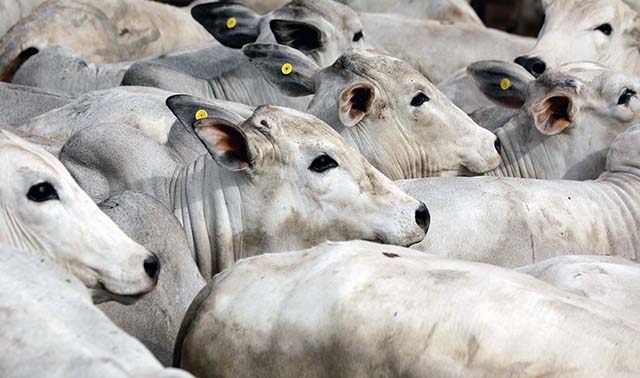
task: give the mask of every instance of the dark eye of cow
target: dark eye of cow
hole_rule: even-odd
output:
[[[361,31],[359,31],[355,33],[353,37],[353,41],[356,42],[362,39],[363,37],[363,32]]]
[[[42,182],[31,187],[27,194],[27,198],[32,201],[37,202],[43,202],[53,200],[59,200],[58,194],[54,187],[50,183],[46,182]]]
[[[429,101],[429,97],[424,94],[425,93],[419,92],[411,101],[411,106],[417,107]]]
[[[611,25],[612,24],[606,23],[603,24],[595,28],[595,30],[597,30],[608,36],[612,34],[613,29]]]
[[[313,160],[313,161],[309,167],[309,169],[317,173],[321,173],[330,169],[338,167],[338,163],[332,158],[326,154],[322,154]]]
[[[632,97],[636,95],[636,91],[629,89],[625,89],[625,90],[621,95],[618,100],[618,105],[628,105]]]

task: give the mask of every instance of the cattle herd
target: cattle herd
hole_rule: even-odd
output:
[[[467,0],[248,0],[236,2],[121,0],[0,0],[0,378],[207,378],[640,377],[640,88],[640,0],[517,0],[515,19],[544,12],[544,22],[537,39],[487,28]]]

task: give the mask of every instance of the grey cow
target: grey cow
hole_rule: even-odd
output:
[[[165,366],[170,366],[173,347],[182,320],[191,302],[200,289],[205,285],[205,281],[198,271],[183,229],[178,221],[166,207],[152,198],[141,193],[124,192],[111,197],[99,204],[100,209],[104,212],[131,238],[156,254],[161,261],[162,271],[155,289],[133,304],[126,306],[113,302],[103,303],[98,306],[112,321],[126,332],[141,341],[156,357]]]
[[[532,180],[488,177],[448,179],[441,178],[396,182],[403,190],[426,203],[432,212],[431,234],[429,238],[413,247],[439,255],[489,263],[507,267],[516,267],[557,256],[573,254],[602,255],[615,255],[637,260],[640,253],[640,160],[640,124],[630,128],[615,139],[608,153],[606,170],[596,181]]]
[[[268,251],[275,252],[312,245],[322,240],[367,239],[402,245],[411,245],[423,239],[429,222],[427,208],[395,187],[391,181],[374,168],[355,150],[347,145],[338,134],[315,117],[289,109],[267,106],[258,107],[248,119],[191,96],[173,96],[166,101],[184,124],[191,124],[208,153],[185,166],[173,153],[138,130],[122,127],[96,127],[78,132],[67,142],[59,156],[83,187],[95,198],[103,198],[111,192],[128,189],[149,193],[173,210],[183,226],[201,272],[207,278],[229,266],[239,259]]]

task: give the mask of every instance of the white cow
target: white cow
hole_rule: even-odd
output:
[[[47,0],[0,0],[0,38],[15,24],[23,18],[28,16],[32,10]]]
[[[214,278],[196,298],[183,322],[176,347],[174,362],[201,378],[221,377],[245,378],[386,377],[390,378],[453,377],[607,377],[630,378],[640,376],[640,327],[624,320],[600,303],[562,291],[527,275],[488,265],[445,259],[401,248],[358,241],[326,244],[312,249],[276,255],[265,255],[245,260]]]
[[[640,264],[623,258],[610,256],[575,256],[561,256],[541,261],[537,263],[518,268],[517,271],[531,275],[548,283],[558,288],[599,302],[604,304],[621,317],[640,326]]]
[[[581,180],[597,178],[604,169],[607,150],[614,138],[629,127],[640,122],[640,103],[636,95],[640,88],[640,80],[633,76],[616,72],[596,64],[585,62],[569,64],[550,70],[536,79],[519,66],[511,63],[489,61],[474,63],[469,68],[469,72],[485,94],[501,106],[516,109],[515,113],[498,110],[496,120],[491,121],[490,129],[494,129],[502,147],[502,162],[496,171],[491,173],[500,176],[547,179],[568,179]],[[486,123],[474,114],[476,121],[487,128]]]
[[[193,378],[190,374],[173,369],[165,369],[139,341],[125,333],[108,319],[92,302],[91,297],[82,282],[56,262],[0,244],[0,344],[0,375],[4,378],[31,378],[35,377],[70,378]],[[87,223],[95,224],[91,218],[86,218]],[[79,251],[85,252],[79,244]]]
[[[174,153],[137,130],[124,127],[95,127],[78,132],[64,145],[60,158],[84,189],[99,199],[125,189],[137,190],[150,194],[173,210],[185,229],[201,272],[208,278],[242,258],[260,253],[285,251],[293,247],[304,248],[326,240],[368,239],[409,246],[422,240],[428,227],[428,210],[424,205],[404,194],[351,147],[331,128],[313,116],[289,109],[270,106],[259,106],[248,119],[201,99],[177,94],[167,100],[169,107],[197,136],[208,153],[186,165],[177,159]]]
[[[360,12],[389,13],[397,14],[413,18],[430,19],[448,22],[463,22],[484,25],[474,10],[469,4],[469,0],[425,0],[421,1],[409,0],[337,0],[347,5]]]
[[[139,296],[152,290],[155,286],[160,268],[157,257],[129,238],[105,215],[81,189],[58,160],[38,146],[30,144],[6,131],[0,130],[0,243],[16,247],[38,256],[52,259],[76,276],[90,289],[96,302],[114,299],[125,302],[132,302]]]
[[[640,28],[637,0],[542,0],[546,15],[545,22],[534,48],[526,54],[516,59],[516,63],[520,64],[535,76],[539,76],[549,68],[557,67],[565,63],[583,61],[593,61],[619,71],[640,76],[640,52],[637,47],[640,42]]]
[[[617,255],[635,260],[640,256],[640,151],[640,124],[619,135],[612,144],[608,154],[606,170],[596,181],[531,180],[487,177],[450,179],[440,178],[396,182],[399,187],[414,197],[422,200],[428,205],[432,215],[430,237],[413,247],[443,256],[488,263],[508,267],[517,267],[557,256],[573,254],[604,255]]]

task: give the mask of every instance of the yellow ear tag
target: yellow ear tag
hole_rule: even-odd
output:
[[[503,78],[500,83],[500,85],[501,89],[506,91],[507,90],[511,87],[511,83],[509,79],[507,78]]]
[[[228,29],[233,29],[236,27],[237,23],[237,19],[234,17],[230,17],[227,21],[226,25]]]
[[[195,115],[195,119],[198,120],[200,120],[208,117],[208,113],[207,111],[203,109],[199,109],[196,113]]]
[[[288,63],[282,64],[281,71],[283,75],[288,75],[292,73],[293,69],[293,68],[292,64]]]

